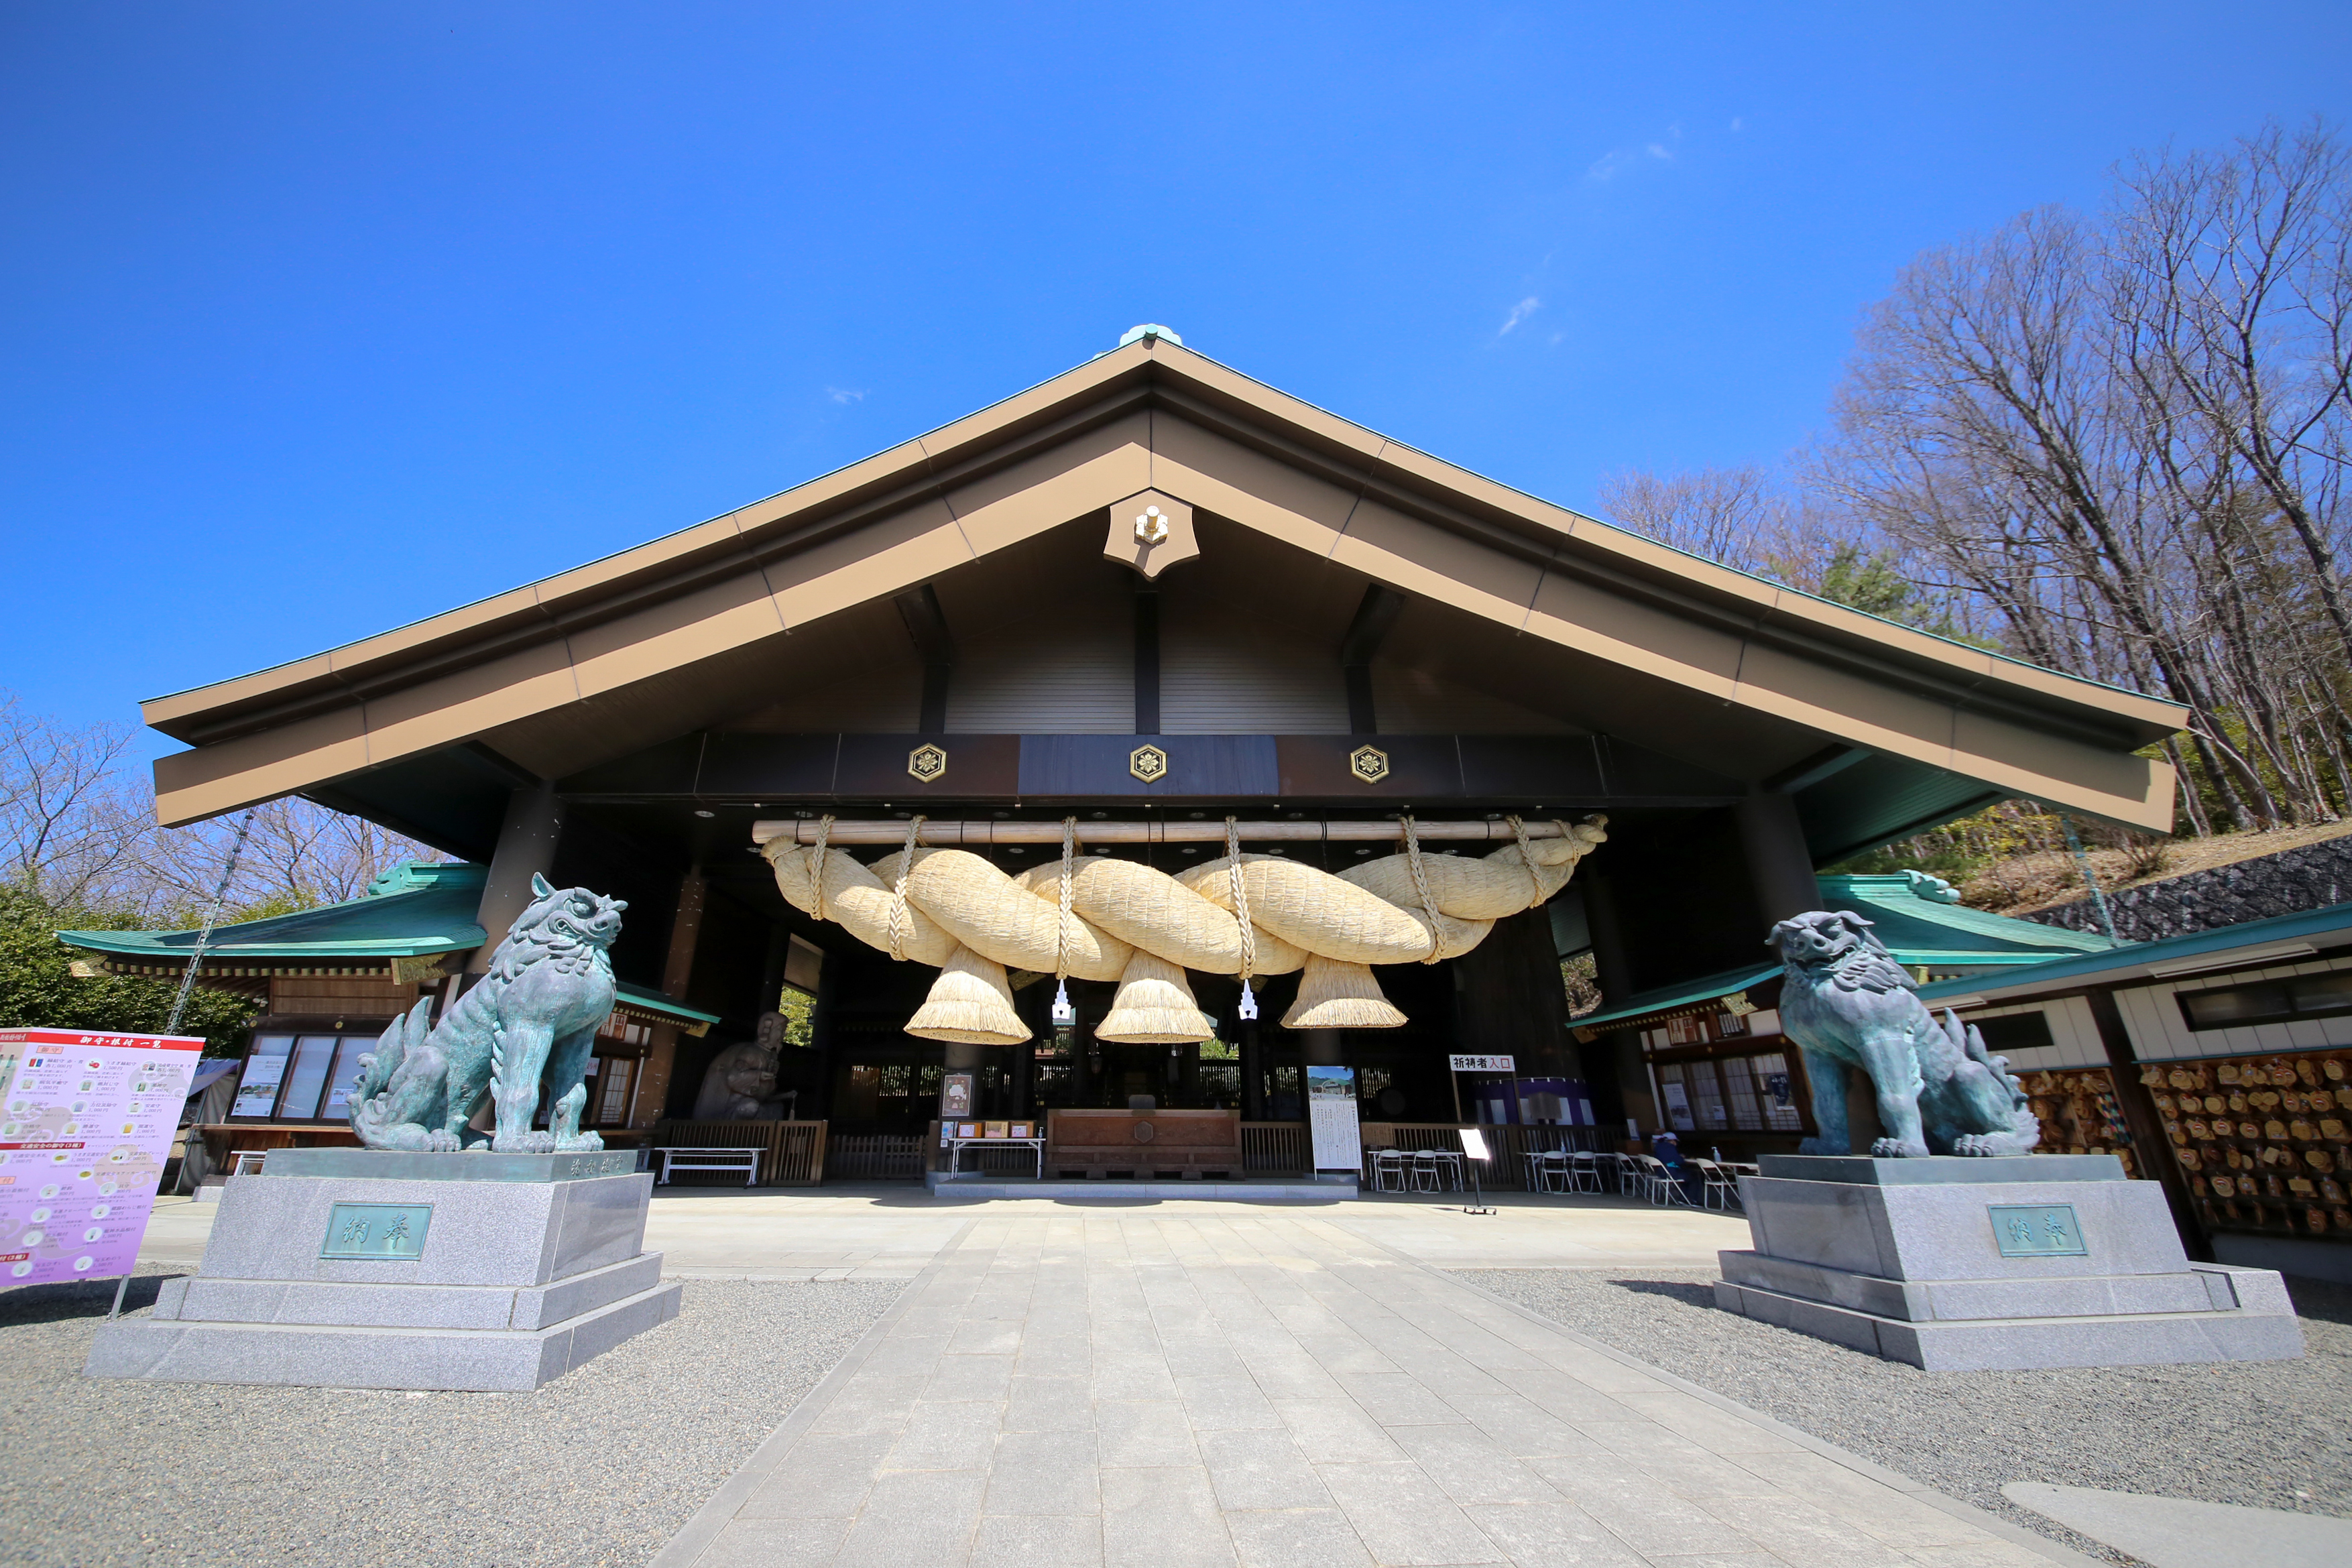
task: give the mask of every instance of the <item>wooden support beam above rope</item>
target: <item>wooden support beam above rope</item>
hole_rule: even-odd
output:
[[[1249,842],[1402,842],[1405,832],[1401,820],[1381,821],[1267,821],[1237,822],[1240,838]],[[927,847],[1002,844],[1061,844],[1065,826],[1058,821],[963,821],[940,819],[923,821],[919,841]],[[1075,830],[1081,844],[1223,843],[1226,830],[1223,820],[1124,821],[1081,820]],[[1487,821],[1414,821],[1414,831],[1422,841],[1513,841],[1517,835],[1508,819]],[[824,837],[832,846],[904,844],[910,819],[878,820],[834,819]],[[779,839],[805,845],[817,843],[823,819],[813,817],[803,820],[760,820],[752,824],[753,843],[763,845]],[[1560,821],[1526,821],[1525,832],[1531,841],[1563,837]],[[1593,814],[1582,820],[1603,826],[1607,819]]]

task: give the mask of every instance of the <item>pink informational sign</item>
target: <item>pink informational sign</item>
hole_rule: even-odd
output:
[[[204,1040],[62,1030],[0,1029],[0,1286],[127,1275],[132,1270]]]

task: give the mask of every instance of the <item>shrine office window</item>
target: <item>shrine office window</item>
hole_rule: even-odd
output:
[[[2178,992],[2175,997],[2189,1030],[2200,1031],[2352,1014],[2352,970],[2335,973],[2298,977],[2219,988]]]

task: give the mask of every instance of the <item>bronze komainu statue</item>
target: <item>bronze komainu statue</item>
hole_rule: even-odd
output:
[[[1884,1135],[1868,1151],[1874,1157],[1926,1156],[1931,1153],[1982,1156],[2028,1153],[2040,1139],[2039,1124],[2004,1059],[1988,1054],[1979,1032],[1948,1009],[1940,1023],[1914,993],[1915,982],[1869,930],[1873,922],[1845,911],[1807,913],[1776,925],[1769,941],[1786,965],[1780,1009],[1784,1031],[1802,1051],[1820,1136],[1805,1139],[1800,1151],[1810,1155],[1852,1154],[1845,1098],[1845,1066],[1861,1068],[1874,1085]]]
[[[486,1146],[502,1154],[601,1150],[601,1137],[578,1127],[587,1094],[583,1075],[597,1030],[613,1009],[615,987],[607,952],[619,933],[625,903],[580,888],[556,890],[534,874],[534,899],[493,955],[488,973],[432,1028],[429,998],[387,1029],[376,1051],[364,1056],[350,1120],[362,1143],[372,1149],[454,1151],[467,1145],[467,1126],[488,1095],[496,1102],[495,1133]],[[552,1104],[546,1131],[531,1126],[543,1093]]]

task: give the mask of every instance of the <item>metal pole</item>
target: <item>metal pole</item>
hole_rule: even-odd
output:
[[[120,1279],[110,1309],[107,1316],[107,1321],[114,1321],[120,1314],[131,1276],[127,1273]]]
[[[2118,940],[2109,906],[2070,816],[2061,813],[2060,820],[2064,836],[2082,876],[2088,889],[2104,933],[2112,943]]]
[[[257,811],[249,810],[241,821],[228,854],[217,886],[200,929],[163,1033],[175,1036],[179,1029],[185,1006],[195,985],[205,954],[219,914],[224,904]]]

